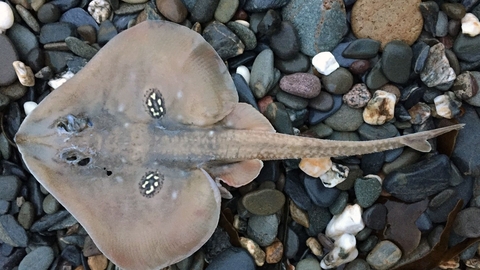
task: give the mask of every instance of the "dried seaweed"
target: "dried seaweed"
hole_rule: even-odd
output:
[[[433,269],[441,263],[449,260],[456,256],[472,245],[480,240],[480,238],[467,239],[460,243],[449,249],[448,244],[449,237],[453,226],[453,223],[458,213],[462,208],[463,204],[463,200],[459,200],[456,205],[454,209],[449,213],[447,221],[444,229],[441,234],[440,238],[437,244],[431,249],[429,253],[419,259],[414,261],[394,268],[393,270],[406,270],[429,269]]]

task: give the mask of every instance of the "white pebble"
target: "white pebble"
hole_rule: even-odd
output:
[[[105,0],[93,0],[89,3],[88,10],[89,14],[94,18],[96,22],[100,24],[102,22],[109,18],[109,17],[111,13],[111,6],[109,2]]]
[[[322,269],[329,269],[334,268],[354,260],[358,255],[358,251],[356,248],[356,240],[354,235],[348,234],[343,234],[336,240],[334,244],[334,248],[323,258],[320,265]]]
[[[14,17],[13,12],[11,8],[7,3],[3,2],[0,1],[0,34],[4,33],[4,32],[12,26],[14,21]]]
[[[327,226],[325,235],[333,239],[338,239],[341,235],[346,234],[350,234],[355,235],[365,227],[365,225],[362,219],[362,209],[360,205],[356,204],[352,205],[347,205],[341,214],[336,215],[332,218]]]
[[[248,68],[245,66],[241,65],[237,67],[236,72],[238,74],[242,76],[245,80],[248,85],[250,81],[250,72]]]
[[[480,24],[479,20],[474,14],[470,13],[466,13],[464,17],[463,17],[461,21],[462,25],[461,24],[462,33],[474,37],[480,34]]]
[[[35,78],[33,72],[30,67],[25,65],[23,62],[19,61],[14,61],[12,64],[13,66],[20,83],[24,86],[30,87],[35,85]]]
[[[26,102],[25,102],[23,106],[24,108],[25,114],[28,115],[38,106],[38,104],[32,101],[28,101]]]
[[[392,93],[381,90],[376,90],[372,98],[367,104],[363,112],[363,118],[366,123],[372,125],[382,125],[389,120],[393,119],[396,100],[396,96]]]
[[[317,178],[324,174],[331,169],[332,165],[332,161],[331,161],[330,157],[323,157],[321,158],[303,158],[300,163],[299,167],[303,172],[312,177]]]
[[[56,89],[62,85],[64,83],[75,75],[73,72],[69,71],[68,71],[64,73],[60,77],[53,79],[51,79],[48,83],[48,85],[54,89]]]
[[[339,164],[333,164],[330,169],[320,176],[320,179],[325,187],[330,188],[332,188],[346,180],[348,176],[349,172],[349,168],[346,166]]]
[[[235,22],[239,23],[249,28],[250,27],[250,23],[244,20],[235,20]]]
[[[331,52],[325,51],[326,52],[321,52],[314,56],[312,60],[312,64],[319,73],[324,75],[328,75],[340,67],[338,63],[335,58]]]

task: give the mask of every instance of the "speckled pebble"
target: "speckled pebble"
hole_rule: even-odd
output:
[[[343,102],[352,108],[362,108],[366,106],[368,102],[371,98],[371,94],[365,84],[361,83],[357,83],[344,95],[343,96]]]
[[[308,73],[294,73],[296,74],[285,75],[280,81],[279,85],[282,90],[288,93],[302,97],[307,98],[314,98],[320,94],[321,84],[319,79],[315,75]]]
[[[366,260],[374,269],[379,270],[386,270],[391,268],[402,256],[402,252],[395,244],[387,240],[385,240],[378,243],[372,251],[367,256]]]
[[[253,50],[257,45],[257,40],[255,35],[253,31],[246,26],[240,23],[236,22],[232,21],[234,22],[228,22],[226,25],[243,43],[245,46],[244,50]]]
[[[376,176],[371,175],[356,179],[354,186],[355,195],[356,195],[357,202],[361,207],[366,208],[371,206],[379,197],[382,190],[382,186],[380,178]]]
[[[98,51],[98,50],[87,44],[75,37],[66,37],[65,41],[69,49],[74,53],[79,56],[87,59],[88,60],[92,58]]]
[[[248,221],[247,234],[251,239],[263,247],[267,246],[273,243],[277,234],[278,227],[279,223],[278,217],[274,214],[272,215],[268,215],[264,216],[254,215],[250,217]]]

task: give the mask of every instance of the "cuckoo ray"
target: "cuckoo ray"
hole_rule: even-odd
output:
[[[160,269],[183,259],[195,252],[209,239],[217,225],[220,209],[220,192],[214,180],[221,180],[230,185],[237,187],[247,184],[257,176],[263,165],[262,160],[358,155],[406,146],[425,152],[430,151],[429,139],[462,126],[458,125],[382,140],[358,142],[332,141],[277,134],[266,118],[249,105],[240,103],[233,83],[226,67],[214,50],[200,35],[182,26],[162,21],[148,21],[140,24],[119,34],[101,49],[93,59],[75,76],[49,95],[23,122],[15,139],[26,165],[39,182],[80,222],[103,253],[116,264],[125,269]]]

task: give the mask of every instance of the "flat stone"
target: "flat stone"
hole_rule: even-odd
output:
[[[213,18],[214,14],[219,2],[219,0],[196,0],[193,9],[189,9],[193,21],[201,23],[205,23],[209,21]],[[188,9],[188,4],[187,7]]]
[[[308,105],[308,100],[304,98],[287,93],[283,91],[279,91],[276,96],[277,101],[281,102],[282,103],[287,107],[296,110],[300,110],[305,109]]]
[[[333,94],[340,95],[347,93],[351,88],[353,84],[353,75],[345,68],[341,67],[326,76],[322,76],[322,84],[326,91]]]
[[[309,118],[309,122],[311,125],[315,125],[326,119],[332,115],[339,110],[343,103],[342,96],[338,95],[333,95],[333,96],[329,94],[332,99],[324,100],[326,101],[312,99],[312,101],[315,100],[315,103],[310,102],[308,106],[316,109],[310,110]],[[327,93],[322,91],[319,96],[320,97],[323,93]],[[321,110],[317,110],[316,108],[323,108]],[[327,108],[331,108],[327,110],[323,110]]]
[[[65,41],[69,49],[74,53],[79,56],[87,59],[88,60],[92,58],[98,51],[98,50],[87,44],[79,39],[75,37],[66,37]]]
[[[100,24],[97,35],[97,39],[98,43],[100,46],[104,46],[109,41],[118,34],[118,32],[116,28],[110,20],[105,20]]]
[[[466,124],[460,133],[458,133],[455,146],[451,158],[454,163],[461,172],[466,175],[471,175],[475,177],[480,176],[480,151],[478,151],[476,147],[472,147],[472,145],[480,140],[480,119],[474,107],[464,104],[463,107],[465,109],[463,115],[458,117],[459,122]]]
[[[2,67],[0,70],[0,86],[9,85],[17,80],[17,76],[13,67],[12,63],[19,60],[17,52],[12,42],[6,35],[2,34],[0,37],[0,64]]]
[[[419,201],[429,196],[437,193],[449,186],[449,181],[453,173],[448,157],[444,155],[436,155],[413,164],[403,167],[387,175],[384,180],[383,185],[384,189],[395,197],[406,202],[414,202]]]
[[[58,22],[54,23],[51,23],[43,25],[40,32],[40,43],[44,44],[58,42],[63,42],[68,37],[72,36],[76,36],[76,27],[70,23],[62,22]]]
[[[411,49],[407,43],[401,41],[395,40],[390,42],[385,45],[381,60],[382,62],[382,71],[387,79],[393,82],[402,84],[407,82],[409,78],[410,72],[411,63],[413,54]]]
[[[380,41],[383,47],[389,42],[395,40],[400,40],[411,46],[421,33],[423,25],[423,19],[418,7],[421,1],[419,0],[395,1],[371,0],[357,0],[352,8],[351,21],[352,30],[357,38],[368,38]]]
[[[34,207],[32,203],[28,201],[27,201],[22,204],[18,216],[18,223],[24,228],[28,230],[31,226],[33,223],[35,215],[35,211]]]
[[[333,130],[340,131],[355,131],[364,123],[362,113],[363,113],[361,109],[352,108],[345,104],[343,104],[338,111],[337,111],[329,117],[325,119],[324,123],[331,127]]]
[[[19,192],[22,185],[22,183],[18,177],[13,175],[8,175],[4,176],[0,176],[0,185],[3,189],[0,189],[0,200],[13,201],[15,200],[18,195]]]
[[[53,214],[57,212],[60,208],[60,205],[58,201],[50,194],[48,194],[45,198],[43,202],[43,209],[46,214]]]
[[[277,213],[281,209],[282,209],[285,203],[285,197],[283,193],[275,189],[261,189],[254,191],[247,194],[242,198],[242,202],[245,207],[250,213],[263,216],[270,215]]]
[[[275,214],[271,215],[263,216],[254,215],[250,217],[248,221],[247,234],[251,239],[263,247],[267,246],[273,243],[277,234],[278,227],[279,221],[277,216]]]
[[[54,259],[54,254],[53,249],[47,246],[43,246],[36,248],[25,256],[19,265],[18,270],[30,270],[34,269],[39,270],[47,270]]]
[[[17,5],[16,8],[17,11],[20,16],[27,25],[36,33],[37,33],[40,31],[40,27],[38,22],[36,18],[31,14],[29,10],[20,5]]]
[[[382,185],[379,180],[375,177],[364,177],[362,178],[357,178],[354,185],[354,189],[357,201],[360,206],[364,208],[370,207],[379,197],[382,190]]]
[[[312,202],[307,194],[305,189],[300,179],[299,175],[298,170],[293,170],[289,172],[288,171],[286,177],[286,181],[284,191],[288,196],[299,208],[303,210],[309,210],[312,206]]]
[[[463,34],[459,34],[455,40],[453,47],[453,50],[459,59],[468,62],[475,62],[480,61],[480,46],[477,45],[480,44],[480,35],[473,37]]]
[[[430,48],[428,57],[426,61],[425,66],[423,70],[420,74],[421,80],[429,87],[439,86],[440,85],[453,82],[456,77],[454,70],[450,67],[449,62],[445,55],[445,49],[443,44],[439,43]]]
[[[44,216],[40,219],[34,222],[34,223],[30,229],[31,232],[41,232],[46,231],[51,227],[63,220],[69,216],[70,216],[69,212],[65,210],[62,210],[55,213],[56,214],[46,215]]]
[[[275,58],[275,62],[274,63],[275,67],[285,74],[300,73],[304,73],[308,71],[311,65],[309,57],[304,54],[300,53],[299,53],[292,59],[288,60],[284,60],[279,58]]]
[[[430,47],[425,43],[421,41],[416,43],[412,46],[413,57],[412,58],[412,65],[413,69],[416,74],[420,74],[422,71],[424,67],[429,54],[429,51]]]
[[[282,10],[282,16],[284,21],[289,21],[297,29],[298,37],[300,41],[300,49],[305,55],[313,56],[323,51],[330,51],[334,49],[342,39],[343,35],[347,32],[346,13],[344,4],[342,0],[325,1],[323,0],[291,0]]]
[[[95,28],[98,32],[98,25],[97,23],[90,14],[83,9],[78,7],[76,7],[66,11],[66,12],[62,14],[59,21],[61,22],[65,22],[70,23],[76,26],[77,27],[88,24]]]
[[[367,72],[370,68],[370,62],[367,60],[357,60],[353,62],[348,68],[351,73],[357,75],[361,75]]]
[[[251,75],[249,85],[253,92],[256,98],[260,98],[264,97],[269,90],[273,87],[275,77],[274,62],[274,57],[273,53],[270,49],[266,49],[259,53],[254,62],[251,71]]]
[[[447,16],[454,20],[460,20],[465,16],[466,10],[465,6],[463,4],[459,3],[442,3],[441,6],[441,10],[445,12]]]
[[[214,14],[215,19],[220,22],[225,24],[226,23],[231,20],[235,13],[239,5],[239,0],[220,0]]]
[[[0,216],[0,239],[2,242],[14,247],[26,247],[28,242],[28,237],[24,228],[19,225],[19,224],[12,215],[7,214]]]
[[[378,243],[372,251],[367,256],[366,260],[374,269],[379,270],[385,270],[390,269],[395,263],[399,261],[402,255],[402,251],[393,243],[387,240],[385,240]]]
[[[296,270],[321,270],[320,266],[319,261],[312,257],[308,257],[298,262],[296,266],[295,267]]]
[[[277,132],[285,134],[293,134],[293,129],[292,122],[288,113],[285,107],[282,103],[277,102],[273,102],[267,106],[267,109],[264,114],[273,126]]]
[[[49,3],[54,5],[58,7],[62,12],[64,12],[73,8],[77,7],[80,3],[81,0],[53,0],[49,2]]]
[[[282,21],[279,13],[273,9],[269,9],[258,23],[257,28],[258,33],[262,35],[271,36],[279,31],[280,31],[281,25],[282,25]]]
[[[387,215],[387,208],[382,204],[377,203],[371,206],[364,210],[362,214],[362,219],[367,227],[372,229],[375,230],[382,230],[385,228]]]
[[[59,73],[65,70],[67,66],[67,62],[69,58],[70,59],[74,57],[72,53],[60,51],[45,51],[45,63],[52,68],[52,72]]]
[[[294,73],[296,74],[285,75],[280,81],[279,85],[282,90],[286,92],[300,97],[307,98],[313,98],[319,95],[321,87],[320,79],[314,75],[309,73]]]
[[[365,83],[369,89],[375,90],[380,88],[389,82],[389,81],[386,77],[382,71],[382,61],[378,61],[373,67],[367,75],[365,79]]]
[[[308,216],[310,225],[307,229],[307,231],[308,235],[312,236],[316,236],[320,233],[324,231],[330,221],[332,217],[332,215],[328,209],[329,208],[323,207],[315,206],[308,210]]]
[[[345,57],[349,58],[368,59],[375,57],[377,55],[380,48],[381,43],[378,40],[360,38],[353,41],[346,47],[342,54]]]
[[[311,177],[306,175],[303,182],[306,191],[308,195],[314,204],[321,207],[328,207],[334,202],[341,192],[338,188],[329,188],[325,187],[320,179]]]
[[[435,36],[436,34],[436,26],[438,18],[439,8],[438,4],[436,2],[432,1],[425,1],[420,3],[419,8],[420,11],[424,20],[424,26],[425,30]]]
[[[46,3],[40,7],[40,8],[37,12],[37,17],[40,22],[44,24],[52,23],[58,21],[62,14],[62,13],[59,7],[55,5],[50,2],[51,3]]]
[[[269,9],[278,9],[286,5],[289,1],[287,0],[246,0],[244,5],[243,8],[247,11],[255,13],[265,11]]]

